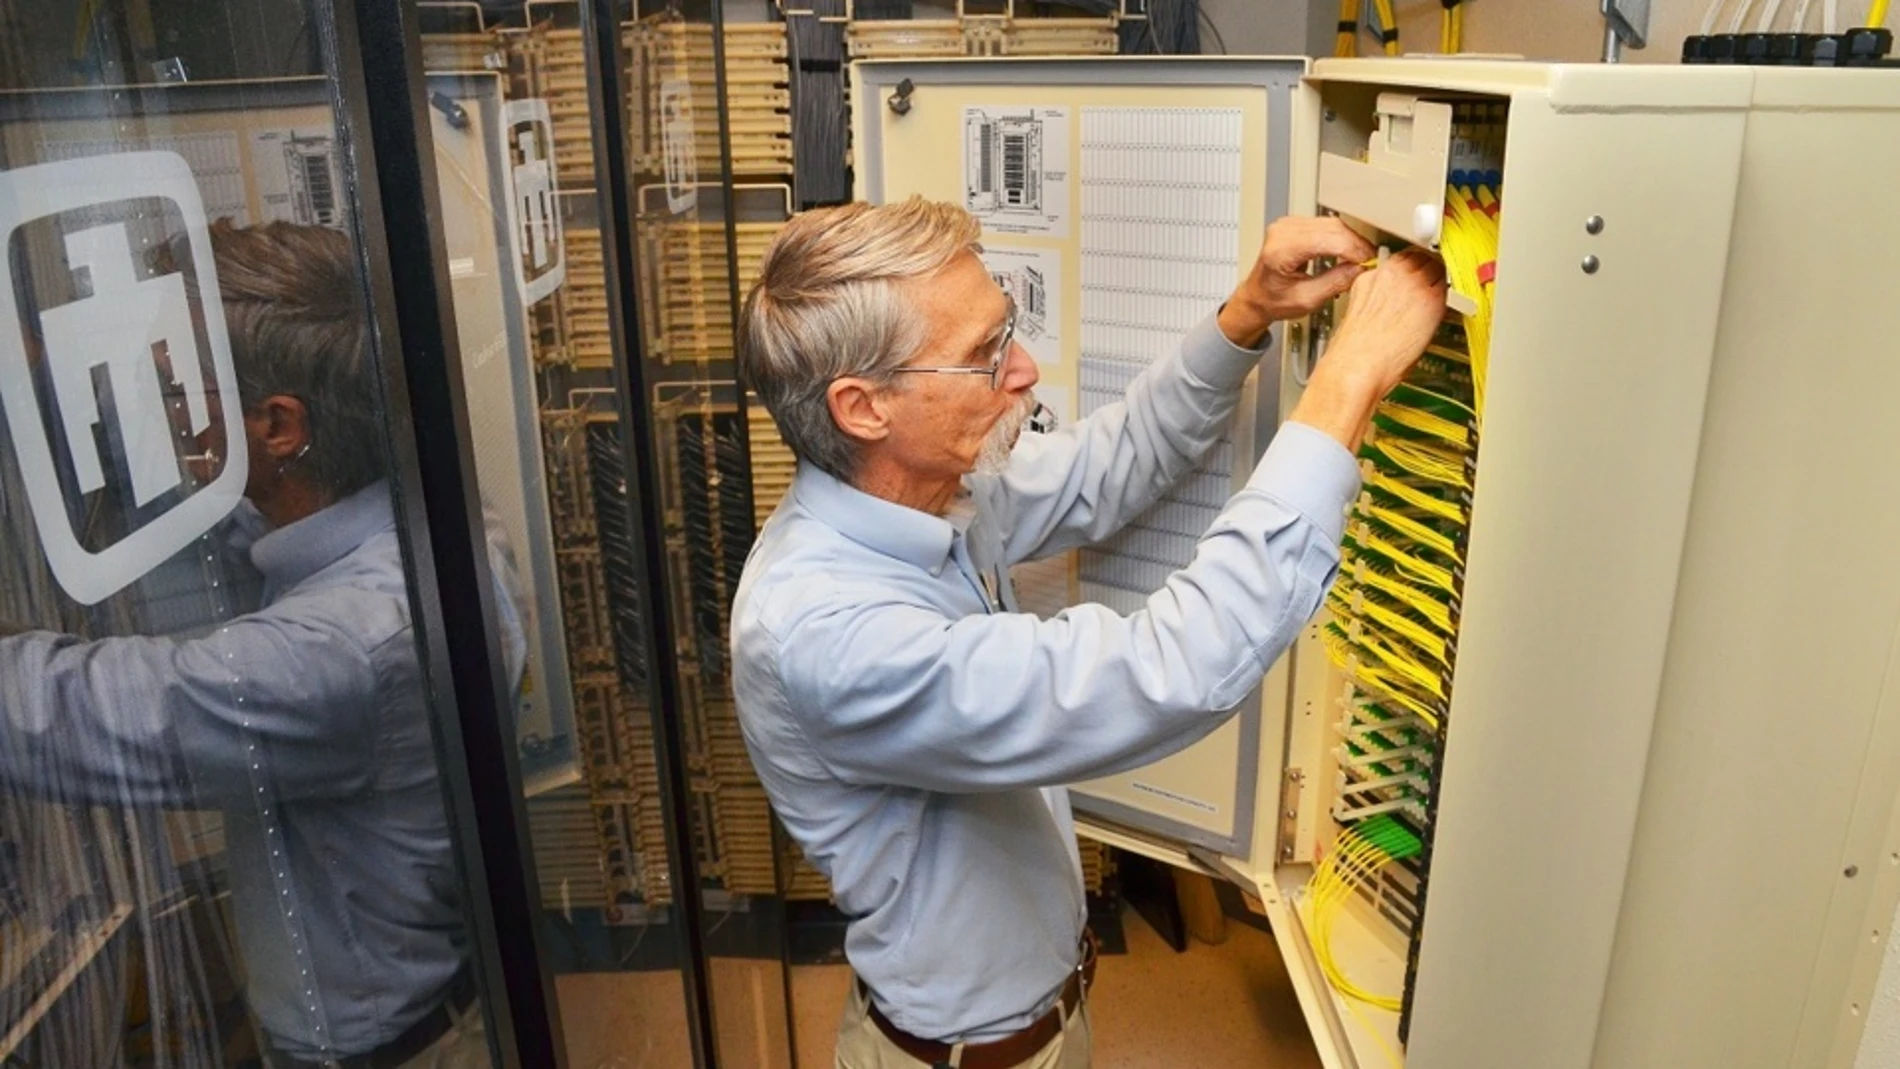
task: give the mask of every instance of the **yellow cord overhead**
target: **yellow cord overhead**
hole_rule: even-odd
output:
[[[1374,0],[1374,4],[1381,26],[1381,35],[1384,52],[1391,57],[1401,55],[1398,25],[1391,0]]]
[[[1448,54],[1456,54],[1463,51],[1463,0],[1446,0],[1441,15],[1441,52]]]
[[[1339,57],[1353,57],[1357,55],[1358,16],[1362,0],[1341,0],[1335,50],[1335,55]]]

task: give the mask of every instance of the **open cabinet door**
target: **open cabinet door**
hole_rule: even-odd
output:
[[[1290,167],[1307,60],[1297,58],[1221,60],[1123,59],[873,62],[854,64],[856,193],[877,203],[914,195],[963,204],[984,221],[983,258],[1022,312],[1017,336],[1041,366],[1038,395],[1066,424],[1118,399],[1129,382],[1224,300],[1260,245],[1267,224],[1288,209]],[[1253,850],[1257,793],[1278,791],[1278,756],[1263,770],[1262,751],[1278,755],[1288,685],[1278,674],[1233,718],[1206,739],[1171,757],[1127,774],[1072,786],[1072,799],[1085,832],[1175,863],[1187,863],[1187,850],[1247,858]],[[1108,543],[1018,568],[1015,578],[1022,609],[1051,615],[1065,605],[1095,601],[1129,613],[1191,558],[1196,542],[1264,449],[1279,419],[1279,378],[1270,359],[1264,381],[1257,375],[1225,440],[1162,501]]]

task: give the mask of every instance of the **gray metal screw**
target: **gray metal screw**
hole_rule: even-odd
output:
[[[1604,227],[1604,221],[1602,217],[1598,215],[1592,215],[1585,221],[1585,229],[1588,234],[1592,235],[1596,235],[1601,233]]]
[[[1586,255],[1581,262],[1581,267],[1584,273],[1589,274],[1595,274],[1600,267],[1600,260],[1594,255]]]

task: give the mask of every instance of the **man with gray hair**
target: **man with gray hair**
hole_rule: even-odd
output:
[[[262,605],[193,636],[118,636],[91,641],[40,630],[0,638],[0,779],[58,803],[217,809],[222,812],[232,913],[249,1005],[263,1033],[268,1069],[468,1069],[489,1064],[489,1049],[469,960],[470,942],[410,608],[404,558],[386,470],[381,394],[354,246],[342,231],[280,223],[247,229],[220,222],[210,232],[241,401],[242,427],[212,422],[193,442],[193,476],[208,481],[233,449],[248,451],[246,495],[226,533],[263,575]],[[509,677],[519,686],[527,649],[510,554],[491,523],[489,543]]]
[[[946,1065],[969,1069],[1087,1066],[1085,900],[1065,784],[1128,770],[1184,748],[1225,722],[1319,606],[1337,567],[1345,511],[1359,489],[1355,451],[1374,407],[1423,351],[1445,312],[1443,268],[1425,253],[1404,252],[1365,272],[1373,247],[1336,220],[1280,219],[1230,298],[1129,386],[1125,399],[1060,432],[1017,437],[1034,408],[1035,363],[1012,339],[1016,311],[977,258],[978,223],[959,207],[913,200],[880,208],[857,204],[800,215],[774,241],[743,311],[740,364],[801,462],[792,490],[759,535],[733,606],[734,683],[744,734],[771,801],[851,916],[845,951],[859,978],[839,1034],[838,1064],[849,1069]],[[1016,610],[1008,567],[1106,539],[1158,499],[1218,441],[1274,322],[1304,316],[1351,286],[1352,304],[1292,415],[1181,570],[1130,616],[1083,604],[1046,620]],[[1309,265],[1325,257],[1342,263],[1314,276]]]

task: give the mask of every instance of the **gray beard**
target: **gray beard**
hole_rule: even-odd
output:
[[[1034,412],[1037,404],[1032,394],[1025,394],[1020,403],[1000,417],[983,443],[973,470],[974,474],[988,476],[999,475],[1005,470],[1012,452],[1030,415]]]

